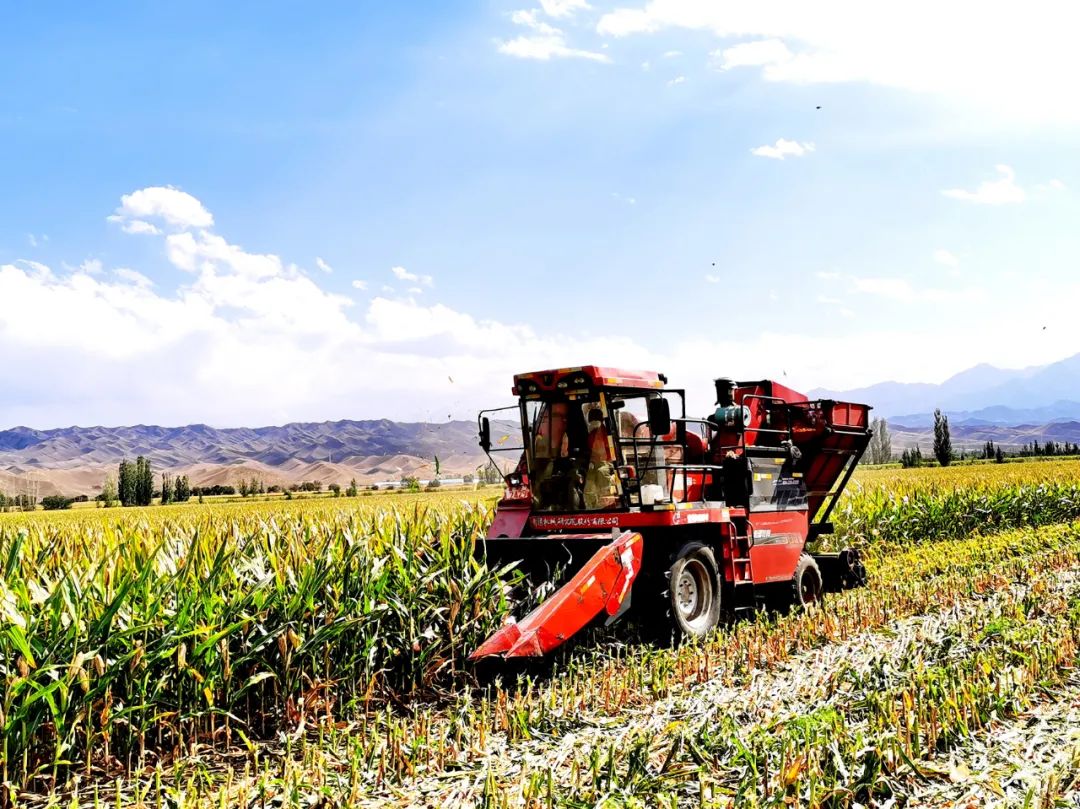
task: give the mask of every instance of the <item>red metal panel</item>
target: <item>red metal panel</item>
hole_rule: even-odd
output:
[[[657,372],[630,370],[595,366],[591,365],[571,368],[552,369],[515,375],[513,393],[518,396],[524,389],[523,385],[529,384],[536,385],[538,391],[555,391],[559,380],[569,376],[584,375],[588,380],[589,385],[594,388],[605,387],[640,389],[663,389],[663,384]]]
[[[529,520],[529,526],[534,530],[544,532],[589,529],[615,528],[630,529],[728,522],[734,517],[743,516],[746,512],[741,509],[720,507],[693,508],[647,511],[613,512],[569,514],[533,514]]]
[[[753,542],[750,552],[754,583],[761,584],[791,580],[807,539],[808,527],[807,514],[802,511],[782,512],[753,512],[750,519],[753,535]]]
[[[528,506],[518,507],[507,506],[500,503],[497,509],[487,535],[488,538],[518,538],[524,536],[525,531],[531,510]]]
[[[639,533],[626,532],[602,548],[564,585],[544,603],[520,621],[507,623],[470,655],[472,660],[490,656],[517,657],[539,657],[558,647],[602,612],[611,615],[616,614],[629,592],[641,565],[643,539]]]

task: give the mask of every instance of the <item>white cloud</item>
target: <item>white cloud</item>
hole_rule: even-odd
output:
[[[1074,77],[1080,73],[1080,50],[1074,46],[1074,8],[1056,0],[1031,0],[1020,14],[999,13],[974,0],[958,0],[949,4],[920,0],[888,8],[858,0],[748,2],[744,0],[623,0],[624,5],[601,15],[596,28],[601,35],[615,37],[650,34],[667,29],[703,30],[711,33],[734,51],[729,66],[760,69],[767,80],[805,84],[847,82],[867,83],[923,93],[942,94],[977,103],[991,113],[1017,119],[1080,120],[1080,98],[1074,89]],[[774,44],[740,52],[736,49],[765,40]],[[722,49],[718,62],[724,65]]]
[[[541,6],[544,12],[549,16],[558,18],[572,15],[579,10],[587,10],[591,8],[589,4],[584,0],[539,0]]]
[[[517,10],[512,13],[511,18],[512,22],[518,25],[522,25],[528,27],[541,34],[548,35],[557,35],[561,33],[558,29],[545,22],[541,21],[537,18],[537,10]]]
[[[822,280],[837,280],[843,277],[841,273],[836,271],[815,271],[815,277]]]
[[[390,270],[398,280],[408,282],[419,283],[430,287],[433,283],[433,278],[429,275],[421,275],[410,272],[401,266],[394,266]]]
[[[742,67],[758,67],[781,64],[789,61],[794,57],[783,41],[776,39],[765,39],[741,43],[730,47],[716,50],[710,53],[710,60],[717,69],[726,70]]]
[[[103,272],[103,263],[97,259],[87,259],[79,265],[78,270],[83,273],[90,275],[96,275]]]
[[[616,192],[612,192],[611,196],[616,200],[622,202],[632,206],[636,204],[637,201],[635,197],[631,196],[627,196]]]
[[[169,226],[179,229],[208,228],[213,226],[213,218],[198,199],[169,185],[168,187],[148,187],[121,197],[121,205],[109,220],[125,223],[150,219],[161,219]],[[129,230],[125,227],[126,232],[147,232],[138,230]]]
[[[114,275],[138,287],[145,288],[153,287],[154,283],[145,275],[135,270],[127,268],[118,268],[113,271]]]
[[[140,234],[157,235],[162,232],[154,225],[146,221],[135,219],[123,221],[115,217],[108,217],[113,221],[120,221],[122,230],[126,233],[131,234]]]
[[[960,262],[958,258],[953,253],[948,250],[939,248],[933,252],[933,257],[936,262],[945,266],[952,268],[958,267]]]
[[[509,376],[521,370],[592,362],[664,370],[676,386],[689,388],[691,412],[701,412],[711,403],[709,376],[700,370],[700,356],[722,356],[727,374],[748,377],[777,376],[787,368],[793,387],[848,387],[889,378],[914,381],[940,378],[991,357],[999,364],[1029,364],[1061,358],[1049,353],[1080,342],[1080,324],[1064,321],[1055,341],[1025,341],[991,321],[943,322],[940,328],[893,330],[877,325],[829,336],[791,333],[782,323],[751,334],[676,340],[661,349],[631,333],[563,333],[473,316],[435,301],[422,303],[388,289],[361,305],[323,288],[294,265],[271,253],[251,253],[209,229],[157,235],[154,242],[177,269],[181,285],[152,287],[141,273],[125,268],[104,275],[95,260],[58,274],[40,262],[22,261],[0,266],[0,423],[44,426],[75,423],[211,423],[254,425],[304,419],[391,417],[415,421],[448,413],[469,419],[480,406],[504,403]],[[848,279],[853,292],[927,304],[950,304],[978,299],[972,290],[923,290],[900,278]],[[1019,324],[1044,314],[1045,295],[1015,301],[1009,316]],[[455,379],[455,400],[438,383],[449,375]],[[1080,295],[1080,285],[1057,290],[1064,300]],[[801,346],[797,367],[789,365],[792,344]],[[720,284],[722,272],[713,267],[706,281]],[[399,267],[400,282],[416,274]],[[881,346],[903,346],[903,350],[881,352]],[[428,292],[422,280],[410,284]]]
[[[667,84],[669,87],[678,85],[684,83],[686,80],[685,76],[680,75],[668,81]]]
[[[720,283],[722,279],[719,275],[711,273],[707,273],[704,278],[707,282],[712,284],[716,284]]]
[[[36,248],[38,246],[38,242],[36,236],[31,233],[27,233],[27,240],[29,244],[32,248]]]
[[[320,257],[316,257],[315,262],[317,267],[323,272],[329,274],[334,272],[333,268],[325,261]]]
[[[610,63],[610,59],[606,54],[570,47],[563,31],[537,18],[538,10],[515,10],[510,17],[514,24],[529,28],[534,33],[519,36],[507,41],[498,41],[498,52],[519,58],[546,61],[556,58],[582,59],[604,63]],[[550,0],[542,4],[546,13],[554,17],[565,16],[580,8],[588,8],[587,4],[574,0]]]
[[[651,65],[649,61],[643,61],[641,64],[641,69],[646,72],[651,71]]]
[[[950,198],[983,204],[998,205],[1024,202],[1027,197],[1026,191],[1015,183],[1015,173],[1011,167],[1000,163],[996,168],[1000,178],[996,180],[982,181],[974,191],[962,189],[949,189],[942,191],[943,195]]]
[[[359,279],[356,279],[351,282],[351,286],[355,289],[363,291],[367,289],[368,285],[367,281]]]
[[[1066,186],[1064,182],[1059,179],[1052,179],[1044,183],[1039,183],[1034,186],[1034,190],[1040,193],[1065,190]]]
[[[815,150],[814,144],[809,142],[800,142],[779,138],[775,145],[763,145],[750,150],[753,155],[768,158],[782,160],[786,157],[801,157]]]
[[[568,47],[562,34],[547,35],[520,36],[511,40],[499,43],[497,50],[501,53],[519,58],[546,61],[556,58],[579,58],[604,63],[611,62],[606,54]]]
[[[840,299],[830,296],[819,294],[816,299],[818,303],[829,305],[838,305],[842,303]]]
[[[663,58],[668,59],[677,58],[683,56],[682,51],[678,50],[670,50],[663,53]]]

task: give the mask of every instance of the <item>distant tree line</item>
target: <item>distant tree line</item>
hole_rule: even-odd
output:
[[[36,510],[37,504],[35,500],[32,496],[26,494],[12,495],[7,495],[0,490],[0,512],[7,511],[31,511]]]
[[[192,497],[193,491],[187,476],[171,476],[166,473],[162,473],[160,490],[155,487],[153,470],[149,458],[139,455],[133,463],[126,459],[120,460],[116,480],[110,476],[106,477],[102,487],[102,491],[98,498],[107,508],[117,502],[124,506],[150,506],[156,496],[162,505],[177,502],[186,502]]]
[[[1050,440],[1042,444],[1036,440],[1032,442],[1024,444],[1017,454],[1022,457],[1036,457],[1070,455],[1080,455],[1080,445],[1068,442],[1057,442]]]

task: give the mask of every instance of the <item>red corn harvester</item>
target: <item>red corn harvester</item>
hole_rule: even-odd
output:
[[[663,619],[675,638],[700,636],[741,612],[766,607],[784,609],[816,602],[823,594],[865,584],[865,570],[855,549],[826,554],[808,552],[807,543],[833,530],[828,518],[870,439],[869,406],[828,400],[813,400],[775,381],[716,380],[717,408],[708,418],[687,418],[684,390],[667,388],[663,374],[588,366],[519,374],[514,379],[515,406],[480,412],[480,445],[494,461],[499,452],[520,455],[487,535],[476,548],[492,569],[516,563],[533,586],[561,578],[566,582],[524,618],[506,623],[471,654],[471,659],[544,656],[602,615],[610,623],[625,614],[633,601],[647,619]]]

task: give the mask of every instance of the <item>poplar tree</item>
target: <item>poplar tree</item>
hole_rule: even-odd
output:
[[[940,465],[944,467],[950,464],[953,456],[949,426],[947,416],[939,409],[935,409],[934,416],[934,437],[933,452]]]
[[[118,474],[118,494],[122,506],[128,506],[135,505],[137,500],[136,469],[134,465],[125,459],[120,462]]]

